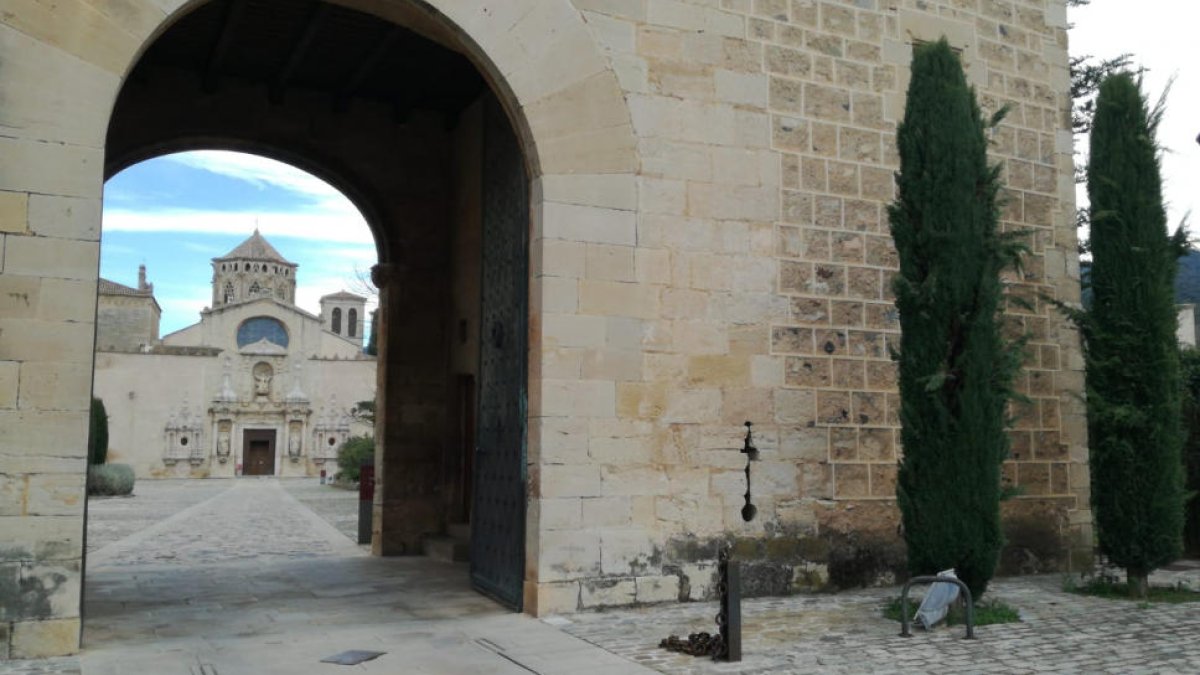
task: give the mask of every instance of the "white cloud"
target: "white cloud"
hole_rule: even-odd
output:
[[[352,248],[344,247],[342,248],[326,248],[322,250],[322,254],[328,257],[337,258],[358,263],[366,263],[368,268],[378,262],[378,255],[375,250],[358,247]],[[356,268],[360,265],[355,265]]]
[[[200,320],[200,311],[208,306],[211,298],[211,288],[207,285],[196,285],[194,292],[184,291],[187,295],[179,296],[164,296],[156,293],[156,299],[163,311],[163,319],[161,329],[162,334],[172,332],[193,324]]]
[[[1152,104],[1156,102],[1170,79],[1175,78],[1156,139],[1163,148],[1162,167],[1165,199],[1168,203],[1168,225],[1173,228],[1184,215],[1200,206],[1195,187],[1200,183],[1200,149],[1195,140],[1200,127],[1195,118],[1195,111],[1200,108],[1200,72],[1191,67],[1195,28],[1200,16],[1200,4],[1175,0],[1142,0],[1135,2],[1116,0],[1104,0],[1071,10],[1069,18],[1075,25],[1069,34],[1071,54],[1110,58],[1129,52],[1133,64],[1149,68],[1144,77],[1144,90]],[[1079,161],[1086,160],[1087,138],[1076,138],[1076,149],[1081,151]],[[1076,191],[1080,206],[1086,205],[1086,192],[1082,187]]]
[[[350,244],[374,244],[373,236],[361,215],[355,209],[348,212],[329,212],[317,210],[295,213],[258,213],[176,209],[149,211],[142,210],[104,209],[102,226],[104,231],[149,232],[178,232],[247,235],[257,226],[266,237],[284,237]]]
[[[220,255],[225,252],[223,249],[210,245],[190,241],[186,241],[181,244],[184,249],[195,252],[207,255],[214,256]]]
[[[348,207],[353,209],[348,200],[338,190],[321,179],[293,166],[261,156],[235,152],[210,150],[212,151],[194,151],[166,156],[165,159],[188,166],[250,183],[260,187],[273,186],[316,200],[318,207],[341,211]]]

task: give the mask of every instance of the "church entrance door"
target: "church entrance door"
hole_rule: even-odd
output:
[[[275,456],[276,434],[275,430],[245,430],[243,446],[243,475],[265,475],[269,476],[275,474]]]

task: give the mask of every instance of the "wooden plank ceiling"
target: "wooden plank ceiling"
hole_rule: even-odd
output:
[[[464,56],[400,26],[351,9],[313,0],[215,0],[192,12],[167,30],[147,51],[132,75],[134,80],[152,77],[155,68],[183,69],[197,76],[206,91],[213,92],[232,79],[261,85],[273,103],[284,103],[290,91],[302,89],[327,95],[334,110],[345,110],[356,98],[392,105],[398,122],[403,122],[414,109],[441,112],[451,124],[462,110],[482,92],[485,83],[476,69]]]

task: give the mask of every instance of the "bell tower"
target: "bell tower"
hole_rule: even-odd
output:
[[[263,298],[272,298],[279,302],[290,305],[295,304],[296,274],[298,265],[284,259],[256,228],[252,235],[224,256],[213,259],[212,308]]]

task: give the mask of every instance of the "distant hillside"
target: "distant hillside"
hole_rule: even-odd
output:
[[[1194,304],[1200,306],[1200,251],[1194,251],[1179,259],[1175,288],[1176,304]],[[1090,289],[1085,285],[1082,295],[1082,300],[1085,307],[1090,306],[1091,294]],[[1086,282],[1090,269],[1090,264],[1081,261],[1081,276]],[[1198,312],[1196,324],[1197,334],[1200,335],[1200,312]]]
[[[1195,304],[1200,305],[1200,252],[1194,251],[1181,258],[1178,267],[1175,287],[1177,304]],[[1086,282],[1090,269],[1090,264],[1086,262],[1081,262],[1081,276]],[[1083,292],[1083,302],[1085,306],[1090,305],[1090,288],[1086,288],[1086,283]]]
[[[1176,282],[1176,303],[1181,304],[1200,304],[1200,252],[1194,251],[1180,259]]]

